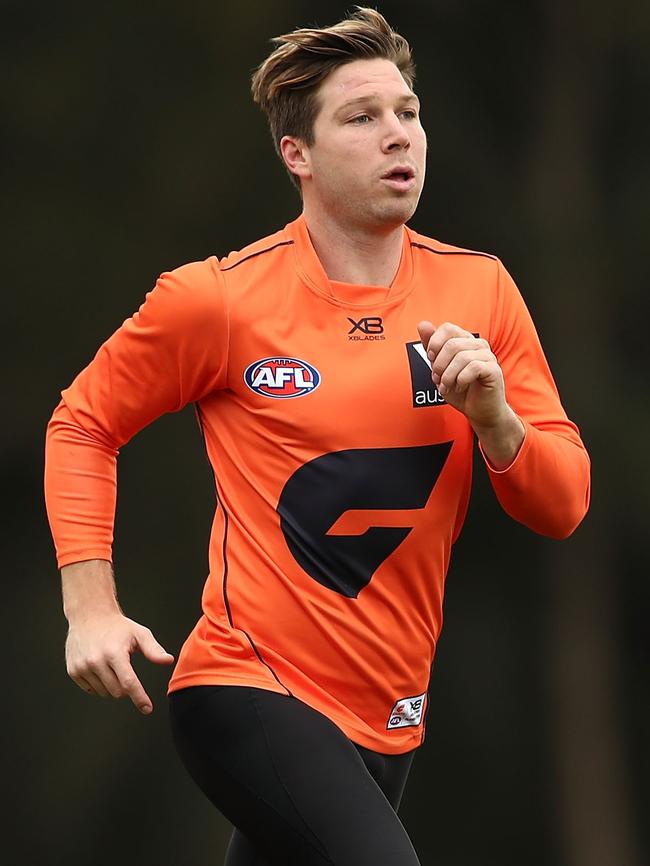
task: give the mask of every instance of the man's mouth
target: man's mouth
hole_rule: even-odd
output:
[[[397,166],[382,175],[382,178],[387,179],[399,178],[406,180],[412,178],[414,175],[414,170],[409,166]]]
[[[413,187],[415,183],[415,173],[412,167],[408,166],[396,166],[383,174],[380,179],[393,188],[399,190],[407,190]]]

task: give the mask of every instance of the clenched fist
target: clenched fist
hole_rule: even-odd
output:
[[[506,401],[504,377],[500,366],[487,341],[452,323],[445,323],[437,327],[427,320],[418,323],[418,332],[431,364],[433,381],[447,403],[465,415],[478,437],[485,454],[494,468],[501,469],[509,465],[517,454],[525,435],[524,425]]]

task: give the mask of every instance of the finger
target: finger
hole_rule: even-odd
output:
[[[422,320],[417,326],[418,333],[424,349],[427,350],[429,345],[430,340],[436,328],[429,320]]]
[[[109,693],[99,676],[92,670],[89,669],[84,671],[82,678],[85,683],[89,686],[93,693],[102,697],[107,697]]]
[[[79,688],[88,693],[93,694],[94,692],[92,687],[87,680],[80,676],[72,676],[71,674],[71,678]]]
[[[446,322],[436,328],[429,342],[428,348],[430,360],[434,359],[448,340],[456,338],[462,338],[476,340],[472,333],[452,323]]]
[[[166,651],[162,646],[155,638],[149,629],[142,627],[136,634],[136,638],[139,649],[148,660],[158,664],[171,664],[174,660],[174,656]]]
[[[123,695],[128,696],[137,709],[144,714],[148,714],[152,711],[153,707],[152,703],[131,665],[129,653],[120,657],[116,657],[113,662],[113,669],[121,687]]]
[[[491,382],[499,386],[502,382],[502,372],[496,361],[477,361],[470,362],[459,374],[456,381],[456,391],[461,392],[465,391],[470,385],[477,381],[480,381],[487,385]]]
[[[96,672],[107,691],[112,697],[118,699],[124,697],[125,693],[113,666],[115,661],[119,657],[116,655],[108,656],[106,665]]]
[[[472,351],[465,350],[459,352],[452,357],[448,365],[443,369],[441,373],[432,373],[432,377],[437,384],[446,391],[456,389],[457,384],[457,380],[462,371],[475,362],[483,364],[495,360],[492,354],[489,350]],[[439,380],[436,382],[436,375]]]
[[[116,698],[122,697],[123,693],[113,670],[110,665],[112,657],[108,654],[84,659],[81,663],[70,661],[67,672],[79,687],[102,696],[110,695]]]
[[[111,696],[115,698],[119,698],[123,697],[124,693],[112,666],[113,660],[118,657],[118,651],[106,651],[97,657],[92,657],[86,661],[86,666],[80,672],[85,679],[92,685],[95,691],[103,696]]]
[[[486,341],[477,339],[473,337],[452,337],[445,342],[439,351],[432,360],[432,374],[435,380],[436,375],[440,378],[445,370],[449,367],[455,357],[461,354],[465,355],[468,353],[482,357],[486,356],[493,357],[489,346]]]

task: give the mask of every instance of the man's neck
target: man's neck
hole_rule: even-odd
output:
[[[350,230],[326,218],[316,216],[306,210],[303,214],[314,249],[329,279],[336,281],[356,284],[390,287],[397,273],[401,257],[403,242],[403,226],[398,226],[381,233],[362,229]]]

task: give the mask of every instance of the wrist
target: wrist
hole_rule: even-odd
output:
[[[105,560],[89,560],[64,566],[61,570],[63,606],[64,614],[70,625],[79,623],[92,617],[117,613],[122,614],[117,598],[114,577],[111,563]]]
[[[514,460],[521,447],[525,437],[525,427],[522,421],[511,408],[506,404],[503,415],[492,423],[480,425],[472,423],[472,427],[480,443],[482,451],[488,463],[493,469],[502,470],[508,467]]]

